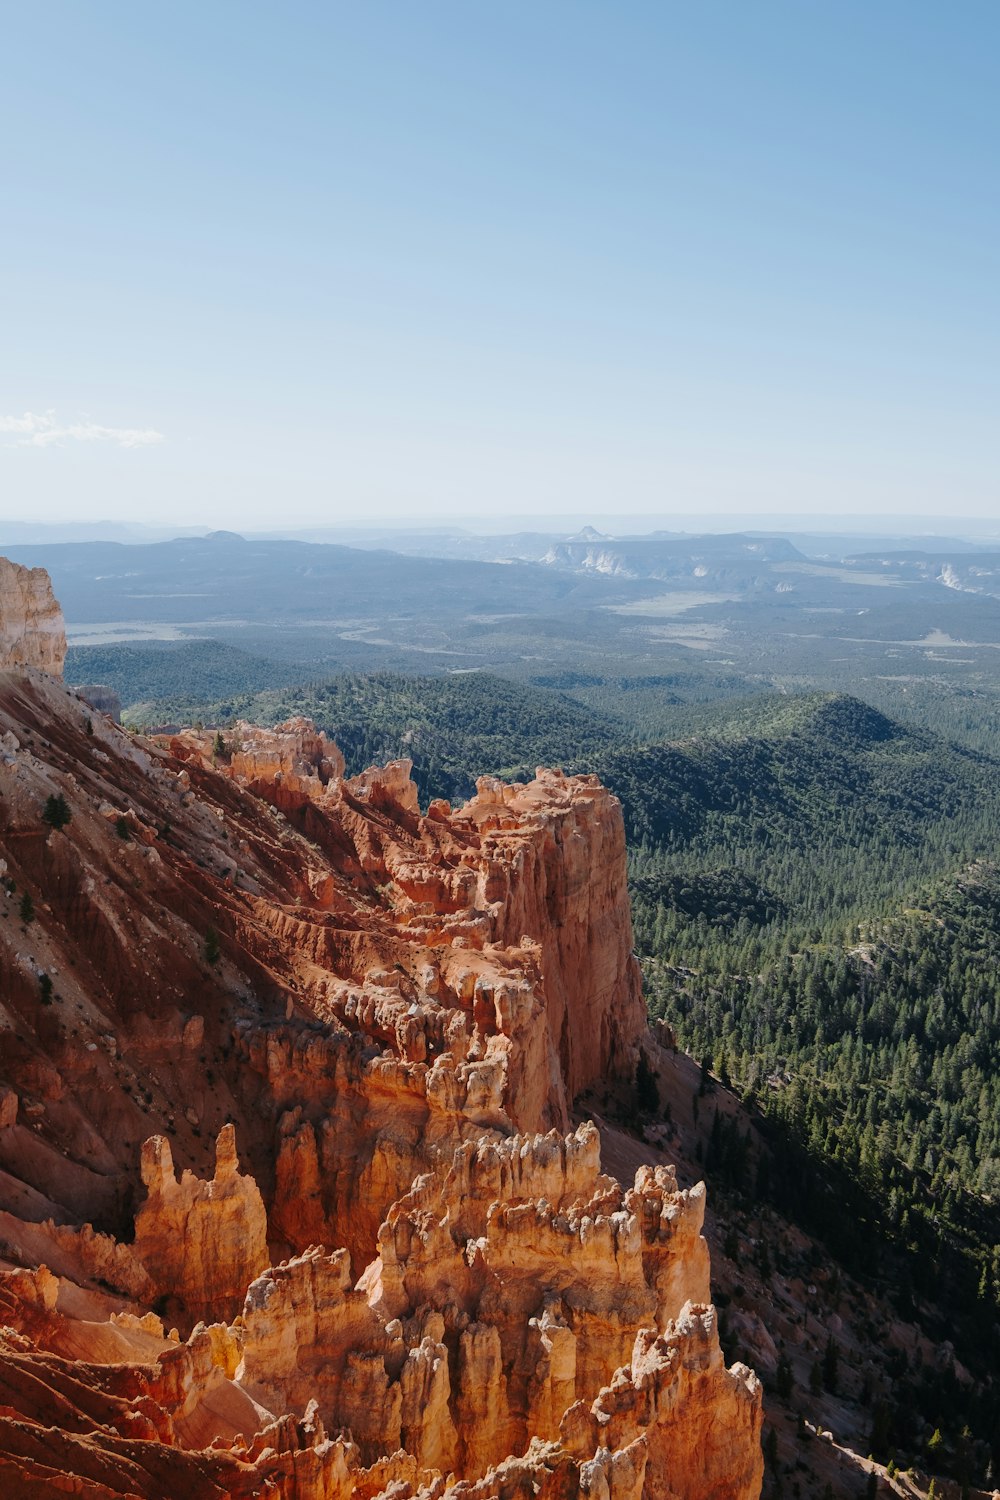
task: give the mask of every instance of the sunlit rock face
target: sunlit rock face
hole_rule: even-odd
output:
[[[129,736],[41,672],[18,672],[0,683],[0,1116],[0,1493],[17,1497],[55,1494],[332,1497],[608,1496],[608,1500],[752,1500],[761,1490],[761,1386],[745,1367],[724,1368],[710,1296],[702,1186],[680,1192],[670,1165],[642,1166],[626,1185],[603,1173],[598,1128],[573,1122],[577,1092],[603,1078],[631,1080],[649,1034],[631,944],[621,808],[596,780],[544,771],[523,787],[484,778],[467,806],[421,809],[405,761],[348,779],[337,747],[306,721],[146,740]],[[41,815],[54,793],[65,798],[71,821],[53,828]]]
[[[230,1318],[239,1310],[247,1284],[268,1264],[266,1212],[256,1182],[238,1171],[234,1127],[226,1124],[216,1142],[216,1166],[212,1179],[204,1182],[188,1170],[177,1180],[169,1142],[162,1136],[152,1137],[142,1147],[141,1170],[147,1196],[136,1216],[134,1250],[160,1296],[174,1299],[190,1316],[212,1322]]]
[[[62,612],[54,598],[49,574],[42,568],[29,569],[0,556],[0,670],[20,670],[34,668],[58,677],[62,675],[67,646]]]

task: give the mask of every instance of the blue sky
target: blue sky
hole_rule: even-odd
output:
[[[0,516],[121,518],[241,526],[368,523],[389,518],[647,514],[659,524],[702,514],[992,515],[997,513],[1000,373],[1000,9],[994,3],[605,3],[247,3],[57,3],[1,4],[0,104]]]

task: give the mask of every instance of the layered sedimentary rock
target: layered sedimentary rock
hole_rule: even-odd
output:
[[[66,638],[62,612],[54,598],[48,573],[42,568],[29,569],[0,556],[0,671],[33,668],[61,677],[66,651]]]
[[[465,808],[435,803],[422,815],[405,761],[348,779],[337,748],[308,722],[143,740],[128,737],[48,676],[0,677],[0,1409],[0,1491],[19,1497],[58,1493],[324,1496],[596,1496],[750,1500],[760,1489],[760,1386],[746,1368],[725,1369],[710,1301],[703,1186],[681,1192],[668,1164],[642,1167],[627,1186],[602,1173],[598,1128],[573,1121],[576,1093],[601,1078],[633,1079],[641,1049],[653,1056],[631,945],[620,807],[594,779],[544,772],[522,787],[485,779]],[[64,796],[72,820],[55,830],[41,816],[51,795]]]

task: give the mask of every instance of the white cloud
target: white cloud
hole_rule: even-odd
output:
[[[0,416],[0,434],[10,434],[16,437],[18,446],[32,446],[42,448],[70,441],[83,442],[109,442],[123,448],[135,448],[164,442],[164,435],[153,429],[119,428],[106,426],[87,420],[60,424],[53,410],[38,414],[27,412],[20,416]]]

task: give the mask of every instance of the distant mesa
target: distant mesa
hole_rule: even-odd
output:
[[[170,537],[170,545],[177,545],[195,543],[204,543],[227,544],[232,543],[243,544],[248,540],[242,534],[229,530],[220,529],[209,532],[197,533],[186,532]]]

